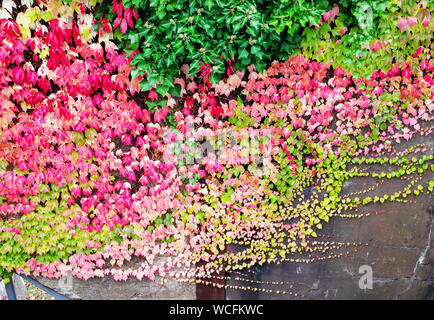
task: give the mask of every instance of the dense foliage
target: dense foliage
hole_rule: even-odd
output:
[[[431,20],[431,14],[434,8],[434,1],[423,1],[417,2],[405,0],[401,1],[372,1],[372,7],[365,7],[365,10],[356,10],[355,15],[360,24],[350,28],[346,22],[345,14],[331,17],[318,28],[305,28],[303,32],[303,39],[301,43],[301,49],[306,57],[322,61],[330,62],[335,67],[342,67],[350,71],[356,76],[363,76],[368,77],[376,70],[387,72],[395,63],[400,66],[404,66],[408,57],[415,53],[422,54],[428,53],[432,56],[433,46],[431,42],[434,32]],[[411,65],[412,69],[418,68],[418,65]],[[363,8],[362,1],[359,8]]]
[[[390,26],[369,34],[357,29],[360,2],[344,1],[338,6],[325,1],[282,1],[273,6],[271,1],[139,1],[23,0],[20,4],[4,0],[0,23],[0,273],[5,279],[12,271],[57,279],[69,272],[80,278],[113,276],[115,280],[164,278],[207,283],[216,270],[236,271],[256,265],[286,261],[306,262],[341,256],[365,244],[317,240],[325,223],[334,217],[362,217],[370,214],[357,211],[374,203],[395,202],[412,203],[407,197],[434,193],[433,148],[418,143],[402,151],[398,144],[422,136],[432,136],[434,105],[434,67],[431,39],[433,33],[432,4],[422,1],[407,6],[396,2],[370,1],[373,22]],[[406,184],[401,190],[387,194],[372,194],[374,187],[355,194],[343,194],[344,183],[354,178],[377,178],[379,185],[387,179],[400,179]],[[350,52],[364,46],[362,39],[368,44],[354,65]],[[395,169],[389,172],[368,168],[380,164],[391,164]],[[350,72],[358,69],[369,70],[369,77]],[[238,36],[231,44],[227,40],[232,34]],[[99,25],[93,28],[96,13]],[[377,53],[386,58],[380,63]]]
[[[148,90],[157,82],[162,85],[160,90],[163,94],[173,85],[172,80],[181,64],[186,63],[190,65],[190,75],[194,76],[203,63],[211,67],[210,78],[212,83],[217,83],[220,77],[233,68],[240,71],[253,63],[260,72],[270,62],[275,59],[287,59],[299,46],[303,36],[311,37],[309,32],[306,36],[304,31],[333,19],[339,11],[338,7],[328,0],[314,1],[309,0],[251,1],[211,1],[207,0],[187,1],[172,0],[168,1],[157,0],[147,1],[131,0],[117,1],[105,0],[96,16],[114,21],[115,38],[121,40],[119,44],[127,53],[136,52],[132,64],[138,66],[133,75],[148,75],[141,85],[143,90]],[[350,28],[357,25],[361,18],[363,5],[373,4],[372,20],[373,24],[388,18],[383,12],[388,1],[343,1],[342,6],[344,13],[341,20]],[[377,29],[366,32],[357,32],[357,38],[351,41],[360,41],[360,37],[365,37],[378,33]],[[131,29],[136,19],[136,27]],[[320,34],[325,34],[321,29]]]

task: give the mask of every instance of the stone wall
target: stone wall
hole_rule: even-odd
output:
[[[417,202],[408,204],[393,202],[388,202],[378,205],[373,204],[365,207],[359,212],[372,212],[384,210],[383,214],[373,215],[359,219],[333,217],[328,224],[323,224],[322,234],[330,236],[329,241],[369,242],[368,246],[364,247],[352,256],[310,263],[284,263],[277,265],[269,265],[254,269],[254,274],[247,276],[251,279],[259,281],[274,281],[301,282],[307,285],[294,285],[266,286],[270,289],[292,291],[303,294],[312,299],[434,299],[434,245],[433,240],[434,196],[425,194],[418,197],[412,195],[406,198]],[[293,297],[279,295],[229,289],[225,292],[227,299],[289,299]],[[393,179],[386,182],[369,195],[391,194],[403,188],[408,182]],[[375,179],[359,178],[347,183],[343,191],[348,193],[366,189],[376,183]],[[365,265],[372,267],[373,289],[359,289],[359,280],[365,272],[359,273],[359,268]],[[429,137],[419,137],[411,143],[424,143],[428,147],[434,147],[434,141]],[[417,184],[426,182],[433,178],[434,174],[430,172]],[[231,280],[228,285],[239,285],[242,283]],[[387,172],[392,167],[382,166],[381,170]],[[409,147],[409,143],[402,143],[400,149]]]
[[[24,280],[20,277],[14,274],[12,278],[12,282],[14,285],[15,292],[17,300],[26,300],[27,296],[27,289],[25,285]],[[0,300],[4,300],[7,298],[7,294],[6,287],[3,281],[0,281]]]

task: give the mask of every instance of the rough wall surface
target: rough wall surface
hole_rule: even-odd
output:
[[[433,238],[433,217],[424,206],[389,206],[391,211],[382,215],[368,217],[357,221],[337,218],[324,230],[330,234],[335,235],[344,241],[367,241],[375,239],[353,256],[310,263],[289,263],[265,266],[257,269],[251,279],[262,281],[276,281],[299,282],[305,283],[309,287],[297,285],[278,286],[281,289],[302,293],[313,299],[434,299],[434,281],[433,265],[434,261]],[[285,296],[272,294],[256,293],[245,291],[227,290],[227,299],[285,299]],[[359,289],[359,281],[364,273],[359,274],[359,268],[364,265],[372,266],[373,284],[373,289]],[[231,280],[229,284],[240,284]]]
[[[130,278],[126,281],[115,281],[110,275],[103,278],[93,278],[86,280],[79,279],[73,276],[70,272],[67,276],[60,279],[48,279],[40,277],[34,278],[40,283],[71,299],[94,300],[192,300],[196,299],[196,284],[171,280],[164,280],[157,276],[154,282],[148,279],[140,281],[135,278]],[[165,258],[157,258],[154,262],[159,263],[164,262]]]
[[[154,282],[147,280],[139,281],[136,279],[130,279],[126,281],[115,281],[111,278],[94,278],[86,281],[75,278],[55,280],[40,278],[36,278],[40,283],[72,299],[95,300],[129,300],[133,299],[156,300],[194,300],[196,297],[195,284],[187,283],[183,283],[175,281],[168,281],[164,284],[157,280]]]
[[[3,281],[0,281],[0,300],[6,299],[7,297],[6,289],[4,284]]]

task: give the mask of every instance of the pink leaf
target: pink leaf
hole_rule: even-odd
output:
[[[24,160],[20,160],[17,165],[17,168],[24,172],[24,171],[28,169],[28,165],[27,164]]]
[[[125,34],[127,30],[127,22],[125,18],[124,19],[123,18],[120,26],[120,29],[123,35],[124,34]]]
[[[122,136],[121,141],[124,145],[130,145],[132,144],[132,140],[131,135],[127,134],[126,134]]]
[[[85,127],[81,121],[79,121],[74,127],[74,131],[76,131],[81,133],[81,132],[85,131]]]
[[[158,95],[154,90],[150,90],[148,96],[149,100],[150,98],[152,102],[153,101],[157,99],[158,99]]]
[[[71,194],[74,198],[78,198],[81,194],[81,188],[78,186],[76,186],[71,189]]]
[[[415,23],[417,19],[414,17],[408,17],[407,20],[408,25],[410,25],[411,29]]]
[[[401,18],[398,19],[397,24],[399,27],[400,31],[402,31],[402,30],[407,24],[407,20],[401,17]]]
[[[187,90],[191,91],[192,93],[195,92],[196,88],[197,90],[197,84],[195,82],[191,82],[187,84]]]
[[[425,27],[427,27],[431,20],[431,16],[427,17],[425,17],[423,21],[424,28]]]
[[[114,20],[113,27],[116,28],[120,25],[121,21],[122,18],[120,17],[118,17]]]

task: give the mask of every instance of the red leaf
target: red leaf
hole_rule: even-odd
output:
[[[132,140],[131,135],[127,134],[126,134],[122,136],[121,141],[123,145],[130,145],[132,144]]]
[[[17,22],[13,20],[2,19],[1,21],[0,19],[1,24],[0,26],[3,30],[9,37],[20,36],[21,34]]]
[[[212,108],[211,107],[211,112],[210,112],[213,117],[218,118],[219,118],[222,113],[223,115],[223,110],[220,106],[216,106]]]
[[[38,85],[42,90],[45,93],[47,93],[47,91],[51,91],[51,85],[49,81],[45,78],[42,78],[38,80]]]
[[[17,84],[21,84],[23,82],[25,74],[23,68],[19,67],[15,67],[12,72],[12,75],[14,80]]]
[[[423,47],[421,46],[414,52],[413,57],[417,57],[422,53],[423,49]]]

